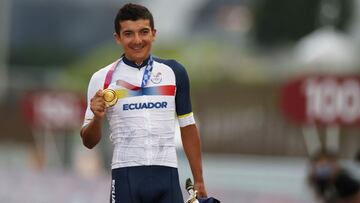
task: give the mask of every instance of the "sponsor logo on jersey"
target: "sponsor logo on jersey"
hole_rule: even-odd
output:
[[[112,180],[111,189],[111,203],[115,203],[115,180]]]
[[[167,108],[167,102],[147,102],[143,103],[136,103],[124,104],[123,106],[123,110],[125,111],[130,110],[134,110],[139,109],[137,110],[144,109],[151,109],[155,108],[156,109]]]
[[[150,80],[155,84],[159,84],[162,80],[162,74],[163,73],[159,72],[155,74],[152,74],[152,76]]]

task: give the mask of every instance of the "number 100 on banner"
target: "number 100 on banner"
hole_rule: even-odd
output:
[[[280,106],[286,118],[299,124],[338,125],[356,125],[360,126],[360,76],[306,76],[288,82],[282,86],[280,100]]]

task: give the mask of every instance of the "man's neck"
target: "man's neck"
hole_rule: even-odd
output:
[[[150,54],[148,55],[144,58],[140,60],[136,60],[131,58],[132,57],[129,57],[125,54],[124,56],[130,61],[131,61],[136,64],[139,65],[140,65],[149,58]]]

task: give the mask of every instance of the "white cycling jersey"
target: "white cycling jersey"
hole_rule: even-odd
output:
[[[189,80],[185,68],[180,64],[174,60],[165,60],[153,57],[153,67],[150,78],[146,86],[141,87],[144,73],[149,58],[140,65],[136,64],[124,57],[120,61],[109,65],[93,74],[88,87],[87,103],[88,103],[83,126],[86,126],[92,119],[94,115],[90,109],[90,100],[96,93],[99,89],[103,89],[106,77],[111,69],[114,70],[110,79],[109,88],[121,91],[122,96],[115,105],[107,109],[107,118],[109,122],[110,132],[110,139],[114,145],[114,149],[112,163],[112,169],[121,167],[125,167],[145,165],[159,165],[173,167],[177,167],[177,158],[174,140],[176,115],[178,117],[180,128],[195,123],[191,108],[189,88]]]

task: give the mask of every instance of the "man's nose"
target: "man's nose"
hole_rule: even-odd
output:
[[[142,40],[140,35],[136,33],[134,36],[134,38],[133,42],[136,43],[141,43]]]

